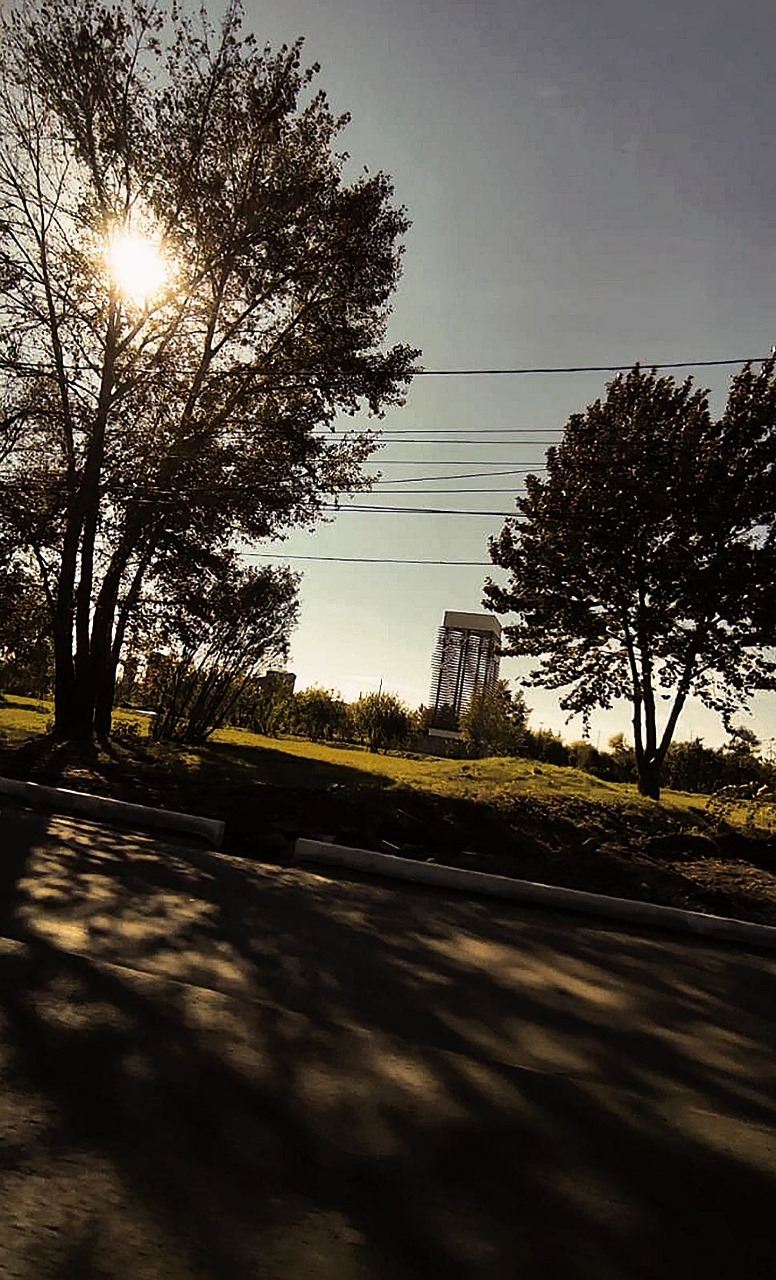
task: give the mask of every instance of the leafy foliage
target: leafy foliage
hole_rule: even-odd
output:
[[[479,756],[505,756],[522,754],[526,746],[525,732],[527,725],[528,711],[522,693],[510,691],[507,681],[499,679],[492,688],[475,694],[468,707],[460,716],[460,728],[470,753]]]
[[[289,708],[288,729],[314,741],[348,741],[352,736],[352,720],[349,706],[332,691],[313,687],[296,693]]]
[[[45,597],[38,582],[21,564],[11,562],[0,568],[0,688],[28,694],[37,697],[46,697],[50,692],[53,676],[53,656],[50,629]]]
[[[159,641],[169,648],[169,656],[156,667],[153,736],[157,739],[199,744],[226,721],[247,681],[262,666],[286,657],[290,632],[298,617],[297,578],[287,570],[267,568],[247,571],[225,564],[217,575],[203,582],[198,578],[166,603],[166,616],[159,633]]]
[[[524,732],[524,754],[530,759],[559,766],[565,766],[569,764],[569,749],[558,734],[546,729],[532,729],[528,726]]]
[[[265,677],[261,679],[249,679],[245,681],[230,717],[230,725],[249,729],[255,733],[266,736],[276,736],[289,727],[291,719],[293,703],[293,692],[283,680],[272,680]]]
[[[412,725],[412,719],[409,710],[401,700],[389,693],[380,692],[362,695],[352,706],[352,714],[354,731],[358,740],[365,743],[372,752],[400,746],[408,739]]]
[[[50,613],[56,665],[56,728],[61,737],[108,731],[117,664],[135,610],[150,595],[160,596],[239,542],[253,542],[318,518],[324,501],[368,484],[361,469],[376,444],[371,432],[335,430],[337,416],[366,408],[373,414],[401,401],[417,353],[402,345],[384,346],[391,297],[399,278],[406,212],[394,205],[391,181],[379,171],[346,182],[347,156],[337,148],[347,117],[334,115],[315,83],[318,67],[303,68],[301,41],[273,52],[242,33],[239,4],[230,3],[220,29],[180,8],[147,7],[142,0],[76,0],[71,4],[21,0],[0,17],[0,455],[0,523],[12,530],[14,558],[40,579]],[[156,249],[166,276],[146,298],[136,296],[109,269],[106,253],[124,236]]]
[[[727,723],[756,690],[775,688],[776,613],[772,585],[776,571],[776,381],[772,358],[756,373],[748,366],[733,379],[724,416],[714,421],[704,392],[638,367],[610,382],[606,396],[569,420],[561,444],[547,452],[547,477],[529,476],[517,512],[490,546],[494,563],[510,571],[507,586],[486,582],[486,606],[518,617],[505,631],[506,651],[538,660],[529,682],[565,691],[560,706],[587,717],[595,706],[609,708],[620,697],[632,703],[636,762],[641,790],[656,797],[663,763],[686,698],[692,693]],[[668,702],[664,723],[658,724],[658,703]]]

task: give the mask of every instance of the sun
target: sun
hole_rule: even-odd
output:
[[[111,237],[106,253],[107,265],[114,285],[125,298],[138,306],[143,307],[164,288],[170,278],[170,264],[165,258],[158,243],[149,238],[133,232],[120,232]]]

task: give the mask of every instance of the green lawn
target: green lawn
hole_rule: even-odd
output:
[[[742,809],[720,824],[707,813],[706,797],[665,791],[660,805],[643,798],[632,785],[605,782],[583,772],[519,759],[451,760],[400,754],[374,755],[362,749],[262,737],[240,730],[223,730],[201,748],[185,748],[155,743],[148,736],[148,716],[120,710],[115,717],[115,733],[107,747],[74,748],[45,737],[53,712],[49,703],[9,696],[0,707],[0,773],[225,819],[227,850],[272,861],[287,859],[298,836],[334,839],[340,843],[385,850],[546,882],[776,923],[776,866],[769,846],[742,829],[747,813]],[[773,827],[773,814],[757,814],[762,828],[763,818]]]
[[[150,754],[158,754],[160,763],[169,768],[172,753],[181,767],[222,782],[245,782],[247,772],[255,774],[255,781],[267,785],[318,789],[332,783],[331,770],[339,771],[346,782],[351,771],[360,776],[359,786],[369,785],[370,774],[375,785],[411,789],[440,797],[487,804],[498,803],[508,797],[523,797],[539,801],[582,801],[649,815],[655,811],[654,803],[641,797],[634,785],[608,782],[579,770],[512,758],[491,758],[480,760],[454,760],[395,753],[375,755],[361,748],[310,742],[295,738],[267,738],[241,729],[226,729],[215,733],[211,741],[202,748],[173,748],[152,746],[148,735],[149,717],[136,711],[118,709],[113,718],[118,742],[122,742],[127,726]],[[10,745],[21,743],[50,729],[53,711],[52,703],[8,694],[0,706],[0,733]],[[705,796],[665,790],[661,806],[678,817],[702,816],[705,811]]]
[[[50,728],[53,722],[53,705],[51,701],[6,694],[0,702],[0,734],[5,741],[11,743],[20,743],[35,735],[45,734]],[[148,718],[135,712],[119,710],[113,718],[117,724],[136,724],[143,735],[147,733]]]
[[[337,765],[379,775],[397,785],[430,792],[436,795],[471,799],[485,802],[496,799],[507,789],[514,794],[547,799],[565,797],[621,806],[636,806],[650,811],[654,804],[640,796],[635,785],[607,782],[579,770],[512,758],[489,758],[481,760],[457,760],[389,754],[375,754],[356,748],[316,743],[292,738],[270,739],[241,730],[230,729],[215,733],[213,742],[240,747],[267,750],[290,757],[288,772],[293,769],[292,761],[302,759],[327,765]],[[702,811],[706,797],[678,792],[665,791],[662,801],[667,807],[684,811]],[[287,772],[276,762],[273,767],[274,774]]]

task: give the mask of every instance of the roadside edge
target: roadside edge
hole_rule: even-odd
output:
[[[225,822],[216,819],[97,796],[82,792],[13,779],[0,778],[0,796],[5,796],[31,806],[49,808],[58,812],[83,816],[97,821],[118,822],[126,825],[143,827],[199,836],[219,847],[224,836]]]
[[[753,945],[776,951],[776,927],[645,902],[520,880],[498,875],[406,859],[401,857],[314,840],[299,838],[295,846],[295,861],[347,867],[380,876],[562,909],[624,922],[689,933],[716,940]]]

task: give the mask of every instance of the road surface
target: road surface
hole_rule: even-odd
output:
[[[773,1066],[776,957],[621,929],[513,905],[267,867],[69,820],[6,812],[0,819],[0,1276],[5,1280],[400,1280],[557,1280],[734,1280],[776,1276],[776,1073]]]

